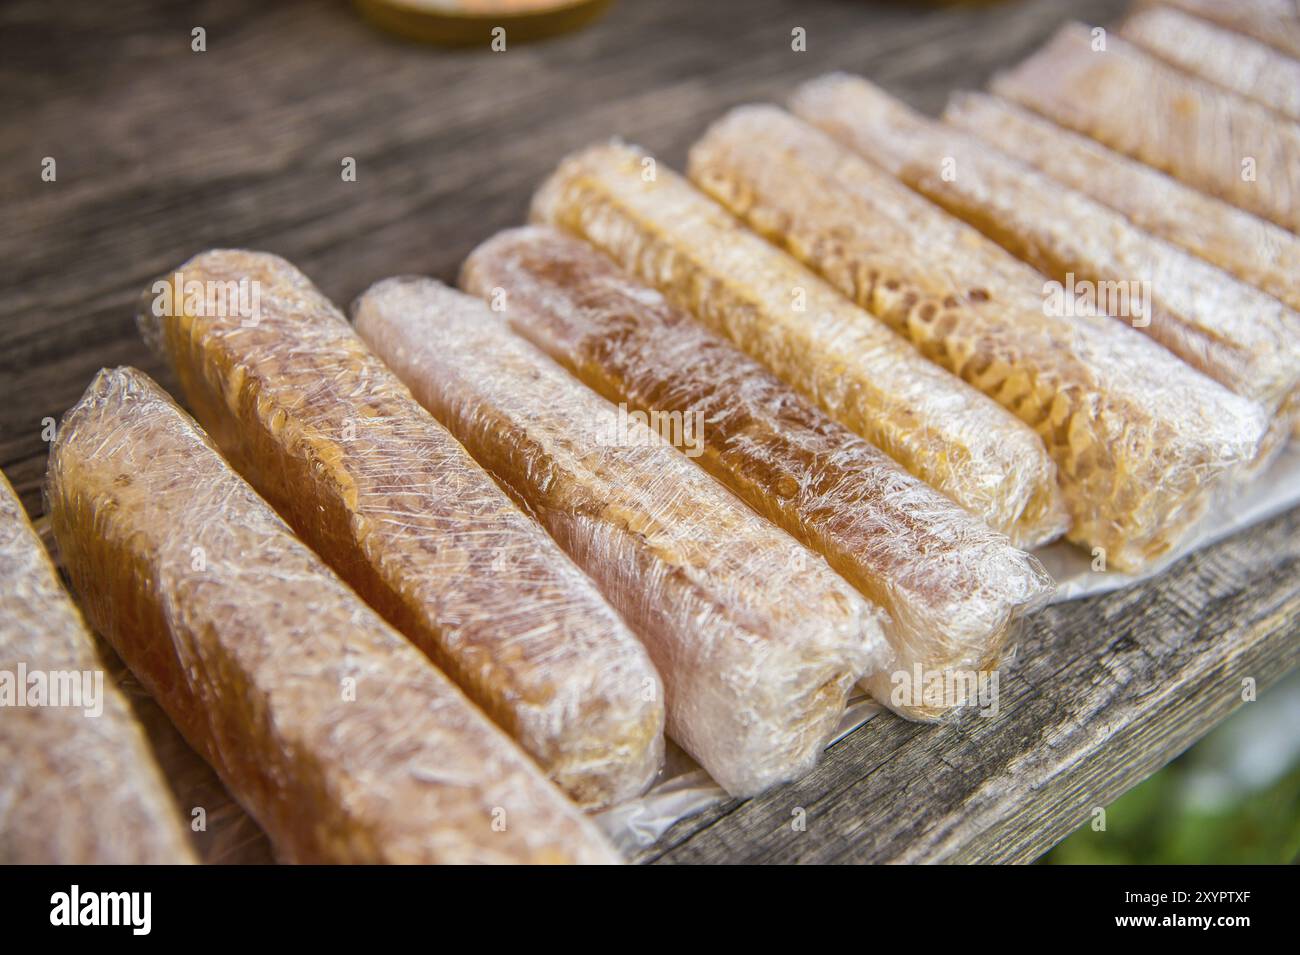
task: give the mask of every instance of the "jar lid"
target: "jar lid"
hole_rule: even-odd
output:
[[[538,39],[577,29],[593,21],[606,11],[613,0],[353,0],[363,18],[378,26],[411,39],[444,45],[467,46],[487,46],[503,35],[493,31],[502,27],[506,42]]]

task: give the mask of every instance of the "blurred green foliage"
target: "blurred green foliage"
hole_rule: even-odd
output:
[[[1212,812],[1183,804],[1185,764],[1181,758],[1119,798],[1106,809],[1106,831],[1093,831],[1090,824],[1078,830],[1039,860],[1048,864],[1205,864],[1300,863],[1300,765],[1271,786]]]
[[[1195,799],[1196,780],[1208,770],[1225,771],[1224,754],[1240,742],[1244,712],[1240,711],[1191,749],[1106,807],[1106,831],[1096,831],[1087,823],[1040,859],[1045,864],[1257,864],[1300,863],[1300,760],[1263,788],[1244,787],[1225,800]],[[1294,691],[1294,679],[1275,689]],[[1278,710],[1276,718],[1285,719],[1291,714]],[[1291,734],[1300,732],[1293,724]]]

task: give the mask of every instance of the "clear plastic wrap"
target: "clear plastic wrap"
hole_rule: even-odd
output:
[[[551,534],[598,583],[641,636],[665,680],[669,733],[733,795],[745,796],[800,776],[812,767],[837,725],[853,682],[888,659],[879,612],[815,555],[739,501],[646,424],[623,414],[509,329],[483,302],[428,279],[400,278],[377,283],[357,301],[354,316],[359,333],[493,474],[522,498]]]
[[[900,337],[849,301],[789,256],[740,226],[732,216],[681,178],[634,147],[612,142],[568,157],[533,199],[533,218],[581,236],[735,344],[823,408],[835,420],[879,447],[907,469],[1022,546],[1034,546],[1061,535],[1067,523],[1052,462],[1035,434],[994,403],[923,358]]]
[[[341,315],[296,268],[276,256],[244,251],[211,251],[195,257],[170,276],[170,300],[141,311],[142,331],[173,365],[190,407],[232,463],[346,581],[422,649],[527,750],[573,799],[589,809],[607,805],[645,790],[662,764],[664,711],[657,675],[643,647],[594,585],[362,343]],[[212,309],[185,290],[245,288],[255,309]]]
[[[356,597],[224,461],[207,437],[147,376],[133,369],[103,370],[62,422],[51,455],[45,496],[64,565],[93,623],[268,834],[283,862],[615,862],[618,858],[594,826],[551,785],[531,761],[413,646]]]
[[[1195,536],[1186,540],[1160,564],[1135,576],[1110,569],[1098,574],[1092,554],[1061,541],[1035,552],[1057,581],[1053,604],[1126,588],[1155,576],[1169,563],[1238,531],[1300,505],[1300,446],[1290,445],[1258,480],[1217,501]],[[726,794],[670,742],[663,775],[646,795],[603,811],[595,819],[619,848],[631,853],[651,845],[676,822],[726,800]],[[877,715],[881,708],[864,696],[851,700],[836,736],[838,740]],[[1008,665],[1017,666],[1013,658]]]
[[[1300,126],[1245,98],[1183,73],[1143,53],[1113,35],[1107,35],[1105,51],[1094,51],[1090,28],[1074,22],[1063,27],[1048,44],[1018,66],[993,78],[990,89],[1064,126],[1090,136],[1113,149],[1162,170],[1192,186],[1300,233]]]
[[[909,337],[921,352],[995,398],[1037,431],[1055,458],[1074,521],[1070,539],[1105,549],[1109,565],[1131,570],[1157,560],[1189,532],[1209,502],[1216,480],[1254,458],[1267,419],[1262,408],[1227,391],[1136,331],[1108,317],[1085,314],[1065,318],[1045,311],[1042,276],[975,231],[812,127],[774,107],[744,107],[719,120],[691,150],[691,176],[755,228],[811,264],[837,287]],[[814,105],[802,92],[803,108]]]
[[[603,397],[644,414],[659,413],[704,421],[705,432],[697,462],[757,511],[818,552],[859,591],[890,613],[884,627],[894,655],[888,665],[862,681],[876,698],[912,719],[942,716],[947,701],[891,701],[894,674],[919,666],[927,673],[951,669],[984,669],[994,664],[1018,619],[1047,600],[1052,586],[1038,562],[897,465],[892,459],[816,410],[750,358],[626,273],[589,245],[548,227],[527,227],[502,233],[476,248],[460,274],[463,288],[489,300],[500,294],[502,315],[513,328]]]
[[[196,861],[189,839],[145,735],[125,698],[107,677],[92,636],[58,578],[57,571],[8,481],[0,476],[0,698],[0,864],[182,864]]]
[[[1300,11],[1294,0],[1142,0],[1179,8],[1196,16],[1270,45],[1300,60]]]
[[[1060,284],[1125,290],[1111,311],[1232,391],[1258,402],[1273,415],[1300,395],[1300,316],[1277,300],[1210,264],[1142,230],[1119,213],[964,132],[919,115],[898,100],[861,78],[835,74],[804,86],[796,99],[796,112]],[[1286,419],[1278,429],[1289,435],[1292,423]]]
[[[1090,554],[1064,544],[1054,544],[1036,551],[1035,555],[1049,571],[1058,586],[1052,602],[1073,600],[1122,589],[1153,579],[1174,563],[1231,535],[1300,505],[1300,444],[1292,443],[1281,450],[1264,471],[1248,482],[1233,486],[1228,493],[1220,496],[1194,536],[1183,541],[1160,562],[1137,573],[1123,573],[1108,567],[1105,573],[1098,573]]]
[[[240,865],[266,865],[275,863],[275,852],[267,836],[245,809],[233,798],[211,765],[185,739],[167,714],[120,657],[105,640],[98,639],[97,648],[113,681],[127,700],[144,730],[156,761],[179,806],[183,825],[188,828],[196,821],[195,810],[201,810],[203,825],[190,830],[189,837],[201,864]]]
[[[1194,189],[1153,168],[1115,152],[1085,136],[1066,130],[1000,98],[978,93],[959,93],[951,98],[943,117],[946,122],[980,137],[1070,187],[1092,196],[1130,219],[1134,224],[1207,260],[1298,310],[1300,305],[1300,237],[1282,227]]]
[[[1262,43],[1167,7],[1152,7],[1138,9],[1123,23],[1120,36],[1152,55],[1172,65],[1260,103],[1293,120],[1300,120],[1300,62]]]

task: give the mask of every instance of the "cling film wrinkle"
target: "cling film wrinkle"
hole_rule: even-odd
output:
[[[980,93],[960,93],[951,97],[943,121],[976,135],[1070,187],[1087,194],[1127,217],[1137,226],[1212,263],[1285,303],[1292,310],[1300,309],[1300,237],[1286,229],[1190,187],[1165,174],[1114,151],[1089,138],[1062,128],[1005,100]]]
[[[149,742],[127,699],[107,675],[90,630],[60,582],[56,568],[8,481],[0,474],[0,670],[7,671],[19,693],[29,691],[19,673],[39,674],[45,678],[47,698],[38,705],[6,705],[0,716],[0,864],[183,864],[197,861]],[[65,674],[78,681],[73,700],[52,700],[55,680],[66,685]]]
[[[1280,430],[1291,431],[1289,416],[1300,386],[1300,316],[1276,299],[1137,227],[1128,218],[969,134],[929,120],[863,79],[840,75],[805,87],[799,102],[811,120],[928,199],[969,224],[1051,278],[1074,287],[1089,284],[1098,291],[1098,307],[1109,305],[1115,317],[1137,328],[1228,389],[1285,418]]]
[[[908,337],[922,354],[974,385],[1034,429],[1053,456],[1072,519],[1069,539],[1105,550],[1109,564],[1125,570],[1145,566],[1167,553],[1198,523],[1219,483],[1255,457],[1267,421],[1262,408],[1223,389],[1138,332],[1107,316],[1083,314],[1063,318],[1044,309],[1044,277],[977,232],[817,129],[773,106],[739,107],[714,125],[691,150],[691,173],[697,182],[760,232],[808,263],[843,293]],[[796,94],[795,107],[802,115],[829,117],[843,78],[831,77],[805,86]]]
[[[590,245],[548,227],[528,227],[502,232],[473,250],[461,272],[461,286],[500,307],[500,313],[512,328],[605,398],[641,413],[678,416],[671,421],[700,421],[702,441],[685,452],[756,510],[817,551],[859,591],[889,612],[884,627],[893,652],[887,665],[863,678],[863,684],[882,702],[910,718],[939,718],[952,701],[894,699],[891,675],[919,665],[926,671],[992,666],[1023,615],[1047,600],[1052,584],[1037,561],[906,471],[869,443],[826,417],[741,351],[623,271]]]
[[[733,795],[750,795],[807,772],[833,734],[853,683],[887,659],[881,614],[818,557],[746,506],[645,423],[621,420],[619,411],[511,330],[484,302],[428,279],[411,278],[381,281],[358,299],[354,316],[358,331],[423,402],[499,480],[511,487],[576,562],[586,570],[641,637],[665,681],[669,733]]]
[[[66,569],[92,620],[189,742],[213,767],[229,790],[266,831],[281,861],[304,863],[616,863],[617,856],[592,824],[550,784],[534,764],[421,653],[362,602],[227,463],[201,429],[150,378],[132,368],[102,371],[57,430],[46,487],[52,526]]]
[[[1075,22],[1062,27],[1048,44],[1014,68],[993,77],[991,91],[1124,154],[1163,171],[1193,187],[1243,208],[1294,232],[1300,230],[1300,126],[1250,100],[1166,65],[1112,34],[1107,37],[1105,50],[1095,50],[1090,28]],[[1133,103],[1142,103],[1140,118],[1134,116]]]
[[[283,260],[265,253],[217,250],[195,257],[170,276],[172,309],[142,309],[141,330],[172,363],[189,405],[229,459],[349,584],[420,647],[529,752],[576,801],[596,809],[638,794],[648,786],[662,763],[663,704],[654,667],[631,631],[592,583],[417,402],[303,274]],[[183,292],[192,282],[197,289],[241,284],[250,290],[248,314],[208,314]]]
[[[642,174],[649,157],[634,147],[613,143],[586,149],[567,158],[533,198],[532,218],[581,236],[713,330],[725,336],[845,426],[881,449],[910,471],[1022,546],[1034,546],[1059,536],[1068,523],[1055,481],[1055,467],[1033,432],[968,385],[922,358],[907,342],[790,257],[739,225],[729,213],[659,163],[651,180]]]

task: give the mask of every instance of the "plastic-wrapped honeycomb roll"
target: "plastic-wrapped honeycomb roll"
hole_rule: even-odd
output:
[[[1071,132],[997,97],[965,92],[950,99],[943,120],[983,139],[1068,186],[1089,195],[1126,216],[1132,223],[1222,268],[1297,310],[1300,306],[1300,237],[1266,220],[1189,187],[1159,171],[1106,148],[1090,138]]]
[[[513,328],[603,397],[658,420],[705,422],[697,462],[757,511],[818,552],[857,589],[889,613],[884,628],[894,659],[862,682],[882,702],[910,718],[937,718],[956,700],[921,700],[894,689],[908,687],[895,674],[986,668],[995,662],[1016,622],[1050,595],[1052,584],[1039,563],[902,468],[869,443],[827,418],[746,355],[630,276],[589,245],[550,228],[531,227],[503,232],[479,247],[467,259],[460,279],[466,289],[503,306],[498,310]]]
[[[361,342],[343,317],[300,271],[276,256],[244,251],[211,251],[195,257],[166,280],[140,317],[143,333],[175,368],[189,405],[232,463],[349,584],[424,651],[525,748],[575,801],[589,809],[634,796],[649,786],[662,761],[664,711],[656,673],[643,647],[595,586]]]
[[[643,639],[666,684],[669,732],[730,794],[749,795],[804,774],[811,767],[835,730],[852,683],[888,657],[878,611],[811,552],[735,498],[646,423],[638,422],[587,388],[506,326],[483,302],[428,279],[410,278],[378,282],[357,301],[354,317],[359,333],[488,469],[523,499],[554,537],[594,579]],[[685,450],[710,437],[685,421],[676,437]]]
[[[1107,37],[1105,51],[1094,51],[1089,27],[1069,23],[1047,45],[1017,67],[994,78],[991,90],[1131,157],[1162,170],[1196,188],[1246,209],[1296,233],[1300,230],[1300,126],[1247,99],[1187,75],[1139,51],[1113,35]]]
[[[1195,16],[1263,42],[1296,58],[1300,58],[1300,11],[1293,0],[1142,0],[1179,8]]]
[[[1260,103],[1293,120],[1300,120],[1300,60],[1289,57],[1265,44],[1166,7],[1138,9],[1123,25],[1120,35],[1146,52],[1179,68]]]
[[[234,795],[266,831],[282,861],[377,863],[613,862],[618,858],[596,829],[500,730],[416,649],[357,597],[219,455],[205,434],[146,375],[133,369],[103,370],[61,424],[51,455],[46,491],[53,528],[66,569],[91,619]]]
[[[893,332],[844,298],[798,262],[740,226],[727,212],[680,177],[634,147],[611,142],[568,157],[533,199],[533,217],[586,239],[704,323],[726,337],[825,410],[834,419],[880,448],[911,472],[1020,545],[1033,546],[1059,536],[1067,525],[1053,464],[1033,433],[981,394],[925,360]]]
[[[1275,414],[1300,390],[1300,316],[1277,300],[1210,264],[1136,227],[1130,220],[1101,203],[961,131],[929,120],[862,78],[834,74],[802,87],[795,106],[802,116],[1059,283],[1090,294],[1097,308],[1133,325],[1215,380]]]
[[[0,664],[0,864],[179,864],[197,861],[177,809],[144,734],[127,701],[109,678],[81,615],[61,585],[54,566],[9,482],[0,476]]]
[[[1219,477],[1253,459],[1267,420],[1261,407],[1222,388],[1140,333],[1109,317],[1086,314],[1064,317],[1044,308],[1044,277],[983,236],[807,124],[772,106],[738,108],[714,126],[691,150],[691,176],[755,228],[806,261],[841,290],[909,337],[921,352],[998,400],[1039,433],[1056,460],[1073,521],[1070,539],[1105,549],[1109,565],[1128,570],[1145,567],[1175,546],[1202,514]]]

